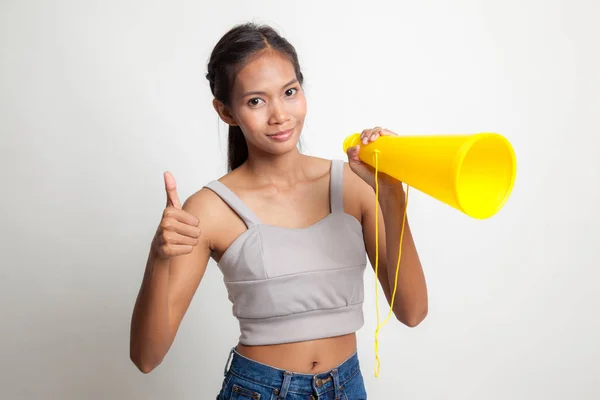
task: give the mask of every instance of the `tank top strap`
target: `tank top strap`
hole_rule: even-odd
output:
[[[330,205],[332,213],[344,213],[343,190],[344,162],[345,161],[341,160],[333,159],[331,164],[330,179]]]
[[[225,185],[216,179],[206,184],[205,187],[213,191],[243,220],[248,228],[256,224],[260,224],[260,220],[253,211],[242,202],[242,200]]]

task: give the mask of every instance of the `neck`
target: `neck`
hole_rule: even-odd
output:
[[[256,154],[256,152],[250,151],[245,166],[247,173],[251,175],[261,184],[270,184],[282,187],[287,187],[294,186],[298,181],[303,179],[305,175],[303,166],[304,162],[304,156],[296,149],[285,154],[278,155],[260,154]]]

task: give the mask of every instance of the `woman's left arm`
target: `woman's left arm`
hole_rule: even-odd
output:
[[[361,178],[368,185],[361,185],[361,194],[362,222],[366,248],[371,264],[375,269],[376,257],[376,220],[379,226],[379,241],[378,278],[389,304],[391,303],[395,281],[397,285],[393,308],[394,314],[399,321],[410,327],[416,326],[426,317],[428,310],[428,299],[426,282],[420,260],[407,218],[404,222],[404,232],[402,238],[401,260],[397,278],[396,273],[404,214],[406,208],[405,193],[401,182],[379,171],[379,213],[375,208],[375,181],[373,168],[361,162],[358,158],[359,146],[348,150],[349,165],[353,172]],[[371,142],[384,135],[395,135],[394,133],[380,128],[364,130],[361,135],[362,144],[366,140]]]

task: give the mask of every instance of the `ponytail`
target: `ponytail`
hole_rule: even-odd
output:
[[[239,126],[230,126],[228,134],[228,170],[229,172],[239,167],[247,160],[248,156],[248,147],[245,138],[241,129]]]

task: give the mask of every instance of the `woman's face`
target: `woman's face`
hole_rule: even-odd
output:
[[[302,130],[307,110],[305,97],[301,87],[296,78],[294,67],[288,59],[276,52],[270,51],[253,60],[241,69],[237,75],[232,90],[230,108],[231,116],[243,131],[250,151],[258,151],[270,154],[282,154],[296,149],[300,134]]]

